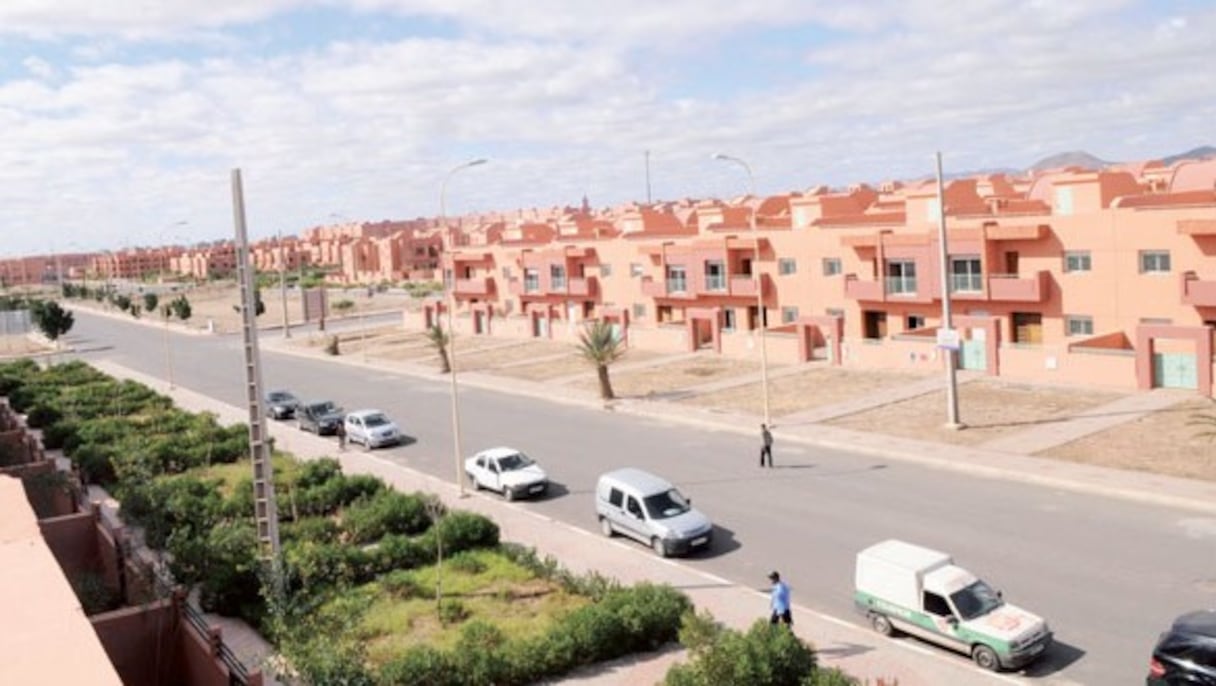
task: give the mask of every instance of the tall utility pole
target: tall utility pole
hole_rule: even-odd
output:
[[[942,327],[952,339],[939,347],[945,351],[945,360],[947,387],[947,418],[946,427],[952,429],[961,429],[965,426],[960,422],[957,393],[957,376],[956,372],[958,347],[961,343],[960,337],[955,334],[952,323],[951,300],[951,284],[949,280],[949,270],[945,202],[941,152],[937,151],[936,156],[937,196],[938,208],[939,265],[942,312]]]
[[[645,166],[647,202],[648,205],[652,203],[651,188],[650,165],[650,150],[645,150]]]
[[[279,274],[281,297],[283,329],[285,338],[291,338],[288,308],[287,291],[285,281],[285,272],[286,268],[285,257],[285,252],[282,240],[282,234],[280,230],[277,235],[277,239],[279,256]]]
[[[448,326],[453,442],[453,455],[456,481],[460,498],[466,496],[463,474],[458,395],[456,352],[456,335],[454,329],[454,321],[456,274],[454,255],[454,231],[446,222],[446,190],[449,179],[459,171],[486,163],[487,159],[475,159],[457,166],[450,170],[445,177],[441,186],[440,201],[440,224],[446,229],[447,237],[446,249],[451,263],[451,275],[447,290],[447,322]]]
[[[767,326],[767,320],[763,295],[763,284],[759,269],[759,264],[761,253],[761,240],[758,232],[757,217],[758,205],[749,212],[749,227],[754,241],[754,258],[752,264],[752,273],[757,302],[757,323],[761,362],[761,373],[764,425],[771,424],[770,401],[765,331]],[[739,165],[746,171],[749,184],[749,196],[758,202],[755,192],[754,176],[750,167],[743,159],[719,153],[712,156],[714,159]]]
[[[239,169],[232,169],[232,183],[237,255],[237,272],[240,288],[245,367],[245,381],[254,490],[256,528],[263,555],[271,564],[277,585],[280,556],[280,543],[268,432],[263,402],[264,398],[256,322],[256,295],[246,228],[241,173]]]

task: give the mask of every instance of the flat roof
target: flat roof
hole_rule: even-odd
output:
[[[86,684],[102,686],[122,686],[122,682],[61,568],[43,538],[34,512],[27,499],[22,481],[10,476],[0,474],[0,567],[4,572],[0,582],[0,659],[0,684]]]

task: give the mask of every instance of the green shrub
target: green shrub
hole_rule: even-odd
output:
[[[390,534],[383,537],[375,547],[371,554],[376,571],[384,573],[396,570],[417,568],[435,562],[435,547],[428,547],[421,541],[404,536]]]
[[[432,589],[425,587],[417,581],[413,573],[407,570],[396,570],[383,575],[379,580],[381,587],[388,593],[394,597],[402,600],[416,598],[432,598],[434,594]]]
[[[388,534],[416,534],[426,530],[430,526],[423,498],[417,495],[408,495],[389,490],[383,490],[368,498],[360,498],[343,510],[342,527],[352,543],[369,543],[380,539]]]
[[[474,619],[463,626],[454,653],[455,662],[466,684],[496,684],[503,683],[503,676],[508,662],[503,656],[503,649],[507,642],[505,634],[496,626],[484,620]]]
[[[297,471],[295,481],[297,487],[303,489],[322,485],[342,475],[341,464],[333,458],[320,458],[320,459],[304,462]]]
[[[333,543],[338,541],[341,532],[339,526],[331,519],[324,517],[307,517],[294,522],[287,523],[282,528],[282,540],[287,541],[313,541],[323,543]]]
[[[470,616],[470,612],[461,601],[453,599],[445,599],[440,602],[438,610],[438,614],[441,624],[448,625],[459,623],[465,620]]]
[[[463,679],[453,657],[448,653],[429,646],[422,645],[413,647],[383,665],[378,674],[377,682],[384,686],[463,686],[469,682]]]
[[[86,615],[90,616],[119,608],[122,604],[122,600],[118,593],[109,587],[101,575],[87,571],[79,574],[72,581],[72,586]]]
[[[445,555],[453,555],[461,551],[482,548],[492,548],[499,544],[499,527],[491,520],[482,515],[464,511],[453,511],[439,520],[438,524],[430,529],[421,537],[428,548],[435,549],[435,536],[441,536]]]
[[[62,418],[62,413],[54,406],[50,404],[38,403],[29,408],[26,419],[27,425],[32,428],[44,428],[52,424]]]
[[[377,569],[375,557],[359,548],[347,545],[309,541],[297,541],[284,549],[287,564],[291,569],[291,574],[311,593],[363,582],[371,579]]]
[[[474,575],[485,571],[486,565],[482,560],[466,551],[458,554],[448,559],[446,563],[449,569],[467,574]]]
[[[69,441],[74,437],[76,432],[77,422],[67,419],[61,419],[44,428],[42,432],[42,442],[44,447],[49,450],[56,450],[65,448]]]
[[[692,655],[689,662],[672,666],[664,679],[665,686],[793,686],[813,684],[816,662],[814,651],[784,626],[771,624],[765,620],[757,620],[745,634],[717,625],[708,614],[696,615],[690,612],[685,617],[685,624],[679,634]]]

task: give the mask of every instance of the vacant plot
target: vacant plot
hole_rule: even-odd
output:
[[[959,386],[960,419],[968,427],[960,432],[944,428],[946,402],[944,390],[935,392],[828,421],[825,424],[854,430],[889,434],[922,440],[965,445],[977,445],[1010,433],[1031,428],[1035,424],[1065,420],[1079,412],[1118,399],[1121,394],[1091,390],[1077,390],[1054,387],[1004,383],[988,379],[981,379]]]
[[[53,349],[41,343],[23,335],[17,336],[11,335],[9,336],[0,336],[0,358],[9,357],[21,357],[29,355],[51,353]]]
[[[457,359],[459,371],[489,371],[496,374],[496,369],[505,365],[510,366],[528,361],[542,360],[571,354],[571,345],[548,341],[496,339],[496,345],[469,350],[465,345],[465,339],[458,340]]]
[[[239,291],[234,282],[221,282],[190,288],[184,287],[179,291],[189,299],[192,309],[191,325],[197,328],[205,328],[210,320],[218,332],[231,332],[240,330],[240,315],[233,307],[240,302]],[[414,300],[411,296],[399,294],[375,293],[369,297],[366,288],[353,288],[345,290],[331,290],[329,294],[330,317],[351,316],[363,311],[399,310],[414,309]],[[281,325],[283,321],[283,300],[278,289],[262,290],[261,296],[265,310],[258,318],[259,327]],[[303,320],[303,308],[300,290],[288,290],[287,295],[287,306],[289,322],[298,323]],[[162,298],[167,301],[177,294],[167,294]]]
[[[844,402],[917,380],[923,376],[888,372],[848,370],[831,366],[815,366],[797,374],[770,379],[769,384],[770,414],[780,416]],[[755,382],[692,396],[682,401],[692,405],[734,411],[758,413],[763,404],[761,382]]]
[[[760,368],[759,363],[705,354],[700,354],[690,359],[686,358],[666,364],[630,370],[622,370],[611,374],[613,389],[620,397],[652,397],[663,394],[671,394],[693,386],[697,386],[730,377],[758,373]],[[588,378],[578,380],[570,385],[583,390],[598,391],[598,383],[591,369]]]
[[[1203,432],[1216,432],[1216,403],[1209,399],[1196,398],[1115,427],[1042,452],[1039,456],[1103,466],[1137,470],[1179,477],[1216,481],[1216,437],[1203,437]],[[1210,422],[1202,420],[1204,416],[1212,418]]]

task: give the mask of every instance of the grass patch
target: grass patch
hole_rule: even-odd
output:
[[[225,499],[231,496],[234,489],[242,480],[252,478],[252,467],[249,459],[243,459],[233,463],[223,464],[215,464],[190,470],[186,473],[192,476],[205,480],[215,479],[220,482],[219,491]],[[294,482],[300,463],[290,455],[276,451],[272,457],[273,472],[276,482]]]

